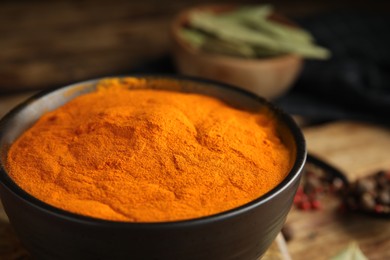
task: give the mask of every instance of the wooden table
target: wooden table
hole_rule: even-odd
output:
[[[179,11],[192,6],[212,2],[227,2],[222,0],[147,0],[139,1],[117,0],[85,0],[71,1],[63,0],[49,1],[45,0],[23,1],[1,0],[0,8],[0,93],[20,90],[37,89],[60,86],[79,81],[109,75],[125,74],[147,62],[168,54],[170,49],[169,27],[172,19]],[[283,0],[266,1],[274,4],[278,11],[292,17],[316,13],[328,10],[344,8],[351,9],[390,10],[387,1],[377,1],[367,4],[352,0],[332,0],[322,1],[300,0],[293,1]],[[250,0],[235,0],[230,2],[258,4],[262,1]]]
[[[288,251],[293,259],[327,259],[335,255],[352,241],[357,241],[364,253],[371,259],[390,259],[390,226],[389,220],[373,218],[356,214],[341,214],[333,207],[328,207],[322,211],[304,212],[293,209],[289,214],[287,222],[294,234],[292,239],[288,244]],[[343,171],[351,182],[357,178],[381,169],[390,169],[390,130],[382,127],[367,124],[352,122],[335,122],[327,124],[304,128],[304,133],[307,141],[309,152]],[[7,221],[4,212],[0,209],[0,233],[7,234],[7,246],[2,245],[0,236],[0,251],[5,248],[13,254],[24,256],[26,252],[21,248]],[[0,117],[14,105],[27,98],[31,93],[0,98]],[[269,258],[273,259],[285,259],[283,258]]]
[[[206,0],[197,1],[193,0],[178,1],[172,0],[159,1],[155,0],[133,1],[122,0],[112,1],[105,0],[55,1],[17,1],[5,0],[0,2],[0,93],[30,90],[66,85],[68,83],[101,76],[127,73],[142,64],[168,54],[170,46],[168,33],[170,21],[177,12],[192,5],[210,2]],[[352,214],[342,215],[330,209],[317,212],[300,212],[292,210],[288,218],[288,222],[294,232],[294,238],[287,245],[293,259],[326,259],[334,255],[352,240],[356,240],[366,255],[371,259],[390,259],[390,226],[387,220],[381,220]],[[388,157],[390,150],[390,130],[360,123],[336,122],[329,124],[305,128],[309,151],[345,172],[351,181],[379,169],[390,169],[390,161]],[[279,11],[289,16],[300,16],[337,8],[384,10],[390,10],[387,1],[378,1],[368,4],[351,0],[341,1],[337,0],[321,1],[302,0],[296,1],[274,0],[269,2],[273,3]],[[21,247],[5,217],[4,212],[0,210],[0,244],[0,250],[8,250],[8,259],[21,259],[27,254]],[[33,92],[29,92],[14,96],[0,95],[0,117],[13,106]],[[0,259],[4,259],[4,255],[0,255]],[[244,2],[259,2],[249,0]]]
[[[287,222],[294,233],[294,237],[288,244],[289,251],[293,259],[327,259],[335,255],[352,241],[357,241],[365,255],[370,259],[390,259],[390,219],[380,219],[356,214],[340,213],[336,207],[330,206],[323,210],[312,212],[304,212],[293,209],[289,214]],[[381,169],[390,169],[390,130],[376,126],[366,124],[350,122],[336,122],[303,129],[307,141],[309,152],[338,168],[345,173],[350,181],[354,181],[358,177],[364,176]]]

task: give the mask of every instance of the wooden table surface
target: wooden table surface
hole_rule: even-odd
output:
[[[170,45],[169,34],[170,21],[177,12],[194,4],[207,3],[207,0],[160,1],[156,0],[132,1],[123,0],[111,1],[106,0],[54,1],[43,0],[29,1],[17,1],[5,0],[0,3],[0,117],[12,107],[38,89],[60,86],[73,82],[106,75],[125,74],[144,63],[169,54]],[[294,237],[288,244],[288,249],[293,259],[327,259],[334,255],[351,241],[357,241],[365,254],[371,259],[390,259],[390,228],[389,221],[352,214],[340,214],[332,207],[316,212],[299,212],[293,209],[286,220],[294,232]],[[390,169],[390,130],[376,126],[351,122],[335,122],[304,129],[310,152],[345,172],[351,181],[379,169]],[[300,16],[338,8],[355,8],[375,10],[389,10],[389,3],[385,1],[375,1],[368,5],[359,1],[348,0],[340,1],[336,0],[322,1],[300,0],[295,1],[281,0],[270,0],[281,12],[290,16]],[[22,259],[27,253],[20,248],[19,243],[6,219],[4,212],[0,209],[0,234],[7,234],[7,239],[0,240],[0,250],[7,249],[9,254],[7,259]],[[24,90],[31,91],[11,96],[3,93],[18,92]],[[259,2],[249,0],[244,2]]]
[[[61,86],[70,83],[103,76],[125,74],[145,63],[166,55],[170,49],[169,27],[172,19],[179,11],[192,6],[212,2],[227,2],[222,0],[147,0],[139,1],[117,0],[82,0],[74,1],[60,0],[52,1],[44,0],[24,1],[2,0],[0,4],[0,93],[4,92]],[[374,1],[368,5],[359,1],[347,0],[332,0],[322,1],[300,0],[291,1],[287,0],[270,0],[265,2],[274,4],[278,11],[292,17],[301,16],[339,8],[356,9],[389,10],[389,4],[385,1]],[[264,1],[248,0],[234,0],[228,2],[245,3],[260,3]]]
[[[364,253],[371,259],[390,259],[390,220],[373,218],[356,214],[341,214],[336,208],[331,205],[322,210],[313,212],[302,212],[293,208],[288,216],[287,222],[293,232],[293,239],[287,244],[289,253],[293,259],[328,259],[335,255],[352,241],[357,241]],[[381,169],[390,169],[390,129],[372,125],[354,122],[335,122],[317,126],[303,128],[309,152],[336,167],[346,174],[349,180],[353,181],[358,177],[364,176]],[[26,253],[21,247],[7,221],[4,213],[0,208],[0,234],[7,234],[6,245],[1,244],[5,237],[0,242],[0,251],[5,248],[14,255],[25,255]],[[14,96],[0,99],[0,116],[19,102],[28,97],[31,93]],[[274,259],[284,259],[282,258],[270,258]]]
[[[293,231],[294,237],[288,244],[289,251],[293,259],[328,259],[335,255],[352,241],[356,241],[366,256],[370,259],[390,259],[390,219],[381,219],[349,213],[341,213],[336,205],[328,205],[325,209],[313,212],[304,212],[293,209],[289,214],[287,222]],[[303,128],[309,152],[341,170],[352,181],[359,177],[370,174],[382,169],[390,169],[390,129],[377,126],[353,122],[336,122],[313,127]]]

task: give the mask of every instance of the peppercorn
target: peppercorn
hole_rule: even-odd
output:
[[[347,193],[345,201],[346,206],[351,210],[358,210],[371,213],[380,214],[390,214],[390,171],[384,171],[382,170],[371,174],[365,177],[359,178],[350,188]]]
[[[321,202],[319,200],[315,200],[311,202],[311,207],[314,209],[321,209],[322,207]]]
[[[385,205],[389,205],[390,203],[390,192],[387,190],[381,190],[383,191],[379,192],[378,198],[378,202],[381,204]]]
[[[375,199],[371,193],[366,192],[364,193],[363,193],[360,199],[361,205],[363,209],[370,210],[376,207]]]
[[[358,179],[356,182],[356,192],[361,193],[370,192],[374,192],[376,187],[376,184],[374,180],[372,179],[364,178],[362,179]]]
[[[292,240],[294,235],[294,233],[292,227],[288,224],[284,224],[284,225],[281,231],[286,242],[288,242]]]
[[[304,168],[303,173],[300,185],[294,198],[294,205],[299,209],[304,211],[311,210],[319,210],[323,208],[321,201],[322,198],[328,195],[339,195],[344,188],[346,181],[340,177],[341,173],[335,173],[336,170],[328,166],[323,168],[324,163],[313,157],[309,155],[308,160]]]

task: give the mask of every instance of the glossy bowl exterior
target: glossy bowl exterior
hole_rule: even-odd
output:
[[[261,98],[223,84],[185,77],[153,76],[141,76],[149,81],[152,88],[174,89],[184,92],[194,92],[215,96],[235,106],[256,110],[264,106],[271,108],[280,120],[279,129],[282,138],[294,153],[294,161],[293,168],[284,181],[271,191],[252,202],[232,210],[215,215],[191,220],[155,223],[133,223],[106,221],[74,214],[55,208],[40,201],[23,191],[11,180],[6,171],[6,158],[8,148],[16,138],[35,122],[44,112],[55,109],[78,95],[93,91],[98,80],[87,81],[35,96],[9,113],[0,123],[1,170],[0,175],[0,195],[6,212],[21,241],[36,259],[211,259],[215,260],[222,259],[256,259],[263,255],[281,229],[292,204],[293,198],[299,183],[300,173],[305,162],[306,154],[304,139],[299,129],[291,118]],[[175,84],[155,84],[157,79]]]

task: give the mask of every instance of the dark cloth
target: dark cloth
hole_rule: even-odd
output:
[[[301,115],[318,120],[347,119],[369,121],[386,124],[390,124],[390,16],[386,14],[348,13],[342,12],[304,18],[298,21],[304,28],[311,32],[319,44],[331,50],[332,59],[324,61],[307,61],[298,80],[290,92],[285,96],[276,101],[279,105],[290,113]]]
[[[315,37],[317,43],[331,50],[332,58],[324,61],[306,60],[303,71],[289,93],[275,101],[282,109],[291,114],[301,115],[316,122],[339,119],[364,121],[390,125],[390,14],[372,14],[353,12],[327,13],[329,14],[318,15],[297,20],[298,23]],[[133,72],[166,73],[175,73],[171,59],[167,56],[139,68]]]

